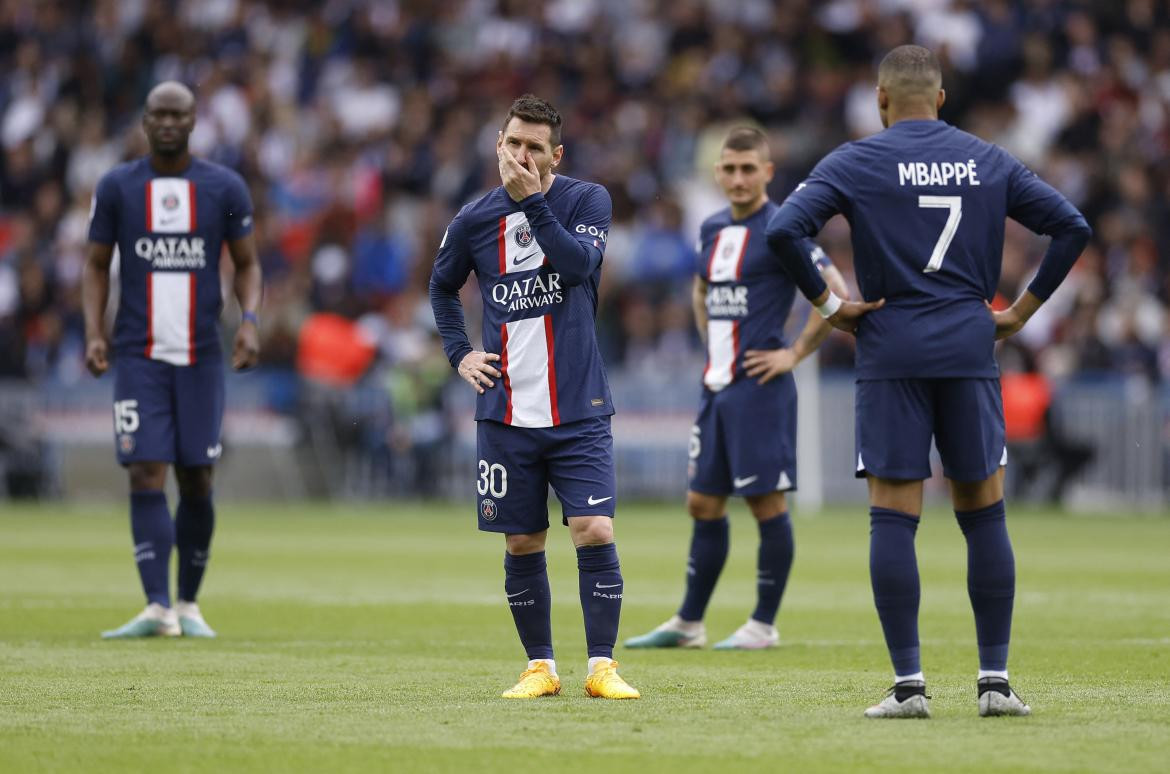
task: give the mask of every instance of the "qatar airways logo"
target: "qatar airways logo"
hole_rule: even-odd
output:
[[[563,293],[559,273],[554,272],[543,276],[538,274],[519,279],[499,282],[492,287],[492,300],[510,312],[535,309],[549,305],[563,303]]]
[[[713,285],[708,288],[705,302],[709,318],[745,317],[748,313],[748,287],[743,285]]]
[[[198,269],[206,266],[205,244],[204,239],[197,237],[161,237],[155,238],[143,237],[134,242],[135,253],[141,258],[151,262],[154,269]]]

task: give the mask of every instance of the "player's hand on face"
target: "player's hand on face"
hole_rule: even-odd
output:
[[[96,377],[102,375],[107,371],[109,366],[108,357],[108,342],[103,338],[95,338],[87,341],[86,346],[85,361],[87,369]]]
[[[259,354],[259,343],[258,332],[255,325],[250,321],[245,320],[240,326],[235,336],[232,359],[232,366],[234,370],[240,371],[256,366]]]
[[[885,298],[872,302],[865,302],[843,301],[838,311],[826,320],[835,328],[850,333],[855,333],[862,318],[868,313],[884,306]]]
[[[759,377],[759,384],[764,384],[776,377],[789,372],[797,365],[798,360],[791,347],[771,350],[747,350],[744,354],[744,361],[745,371],[748,376],[754,378]]]
[[[459,376],[473,386],[479,394],[483,394],[486,388],[494,387],[494,382],[491,377],[499,378],[503,374],[490,363],[500,360],[500,355],[478,351],[473,351],[464,356],[457,369]]]
[[[497,154],[502,184],[509,195],[514,201],[518,202],[532,195],[541,191],[541,184],[540,175],[534,160],[530,154],[525,153],[525,164],[521,164],[503,144],[503,136],[501,131],[497,144]]]

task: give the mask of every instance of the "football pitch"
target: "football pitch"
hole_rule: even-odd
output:
[[[624,676],[644,693],[641,701],[605,702],[582,694],[585,656],[574,556],[565,529],[553,526],[549,554],[561,696],[531,701],[500,700],[525,663],[503,597],[502,538],[478,533],[467,504],[265,505],[225,503],[201,603],[219,640],[100,641],[97,633],[127,621],[142,605],[131,554],[128,520],[120,506],[0,507],[0,771],[662,771],[1163,771],[1170,756],[1170,520],[1164,516],[1070,515],[1021,508],[1008,510],[1020,577],[1011,665],[1014,685],[1034,709],[1029,718],[980,719],[976,713],[974,628],[966,594],[964,542],[948,510],[928,510],[916,542],[923,580],[922,638],[934,719],[927,721],[872,721],[860,715],[889,686],[890,672],[868,586],[866,513],[860,507],[795,518],[796,562],[780,615],[781,647],[768,652],[616,651]],[[679,603],[689,525],[680,505],[621,506],[616,527],[626,585],[621,638],[642,633],[665,619]],[[754,601],[756,528],[739,503],[732,511],[732,553],[708,615],[708,636],[720,639],[744,621]]]

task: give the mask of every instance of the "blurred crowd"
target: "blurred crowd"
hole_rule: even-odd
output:
[[[836,144],[880,130],[873,92],[877,60],[895,45],[914,41],[936,49],[945,65],[946,120],[1006,147],[1070,197],[1091,221],[1096,235],[1068,281],[1022,334],[1043,372],[1054,378],[1118,371],[1155,385],[1170,374],[1170,2],[1150,0],[1106,2],[918,0],[289,0],[99,0],[92,2],[0,0],[0,377],[71,382],[82,379],[83,332],[79,288],[91,191],[106,169],[147,150],[138,126],[146,91],[164,78],[192,84],[199,101],[192,151],[241,171],[251,187],[266,285],[262,322],[264,367],[274,374],[306,374],[330,384],[373,383],[390,395],[398,416],[425,417],[440,401],[447,374],[426,299],[426,278],[444,227],[461,204],[498,183],[493,140],[510,100],[528,90],[552,101],[565,116],[565,173],[605,184],[615,203],[598,325],[610,367],[674,374],[702,357],[688,306],[697,224],[722,204],[710,173],[724,132],[732,125],[754,121],[770,132],[777,173],[770,191],[778,201]],[[311,318],[346,324],[363,355],[341,373],[315,373],[302,334]],[[1022,289],[1043,251],[1044,241],[1009,227],[1000,294],[1011,299]],[[848,277],[851,261],[846,225],[833,221],[821,242]],[[835,335],[824,353],[828,365],[849,366],[852,341]],[[293,407],[295,389],[276,379],[273,404]],[[478,294],[470,287],[463,295],[473,329],[478,319]]]

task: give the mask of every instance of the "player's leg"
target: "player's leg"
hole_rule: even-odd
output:
[[[517,428],[486,420],[477,423],[477,513],[479,530],[505,534],[504,583],[505,596],[518,636],[528,658],[527,666],[514,686],[501,695],[505,698],[535,698],[559,693],[560,685],[553,654],[551,627],[551,596],[546,567],[545,542],[548,528],[546,467],[541,454],[541,430]]]
[[[697,419],[692,429],[688,452],[688,471],[689,487],[685,503],[693,526],[689,549],[683,601],[676,613],[649,633],[625,641],[625,647],[636,648],[680,647],[701,648],[707,643],[703,619],[711,597],[727,558],[729,547],[729,525],[725,509],[727,497],[732,491],[731,479],[721,441],[715,408],[717,395],[705,390]]]
[[[579,589],[587,645],[588,669],[585,690],[592,697],[619,699],[638,698],[640,694],[616,673],[617,663],[612,657],[620,621],[624,584],[614,538],[614,517],[616,502],[616,479],[610,417],[594,417],[549,430],[550,443],[545,449],[549,480],[562,504],[562,514],[577,554]]]
[[[938,396],[940,421],[936,438],[951,491],[956,518],[967,543],[967,579],[969,596],[975,619],[980,664],[977,679],[977,693],[980,715],[1028,715],[1031,709],[1010,689],[1007,667],[1015,589],[1015,559],[1006,523],[1004,500],[1004,427],[999,380],[989,379],[948,380]]]
[[[174,460],[174,427],[171,406],[171,366],[142,358],[126,356],[115,362],[114,418],[118,461],[127,469],[130,488],[130,518],[135,560],[147,603],[145,609],[127,624],[102,633],[103,638],[111,639],[153,636],[177,636],[180,632],[171,604],[169,586],[169,563],[174,541],[174,528],[164,491],[168,463]]]
[[[718,650],[756,650],[776,647],[779,643],[779,634],[775,621],[791,569],[794,555],[794,539],[785,495],[782,491],[749,496],[745,499],[759,529],[760,542],[757,553],[757,598],[755,608],[747,621],[728,637],[713,646]]]
[[[865,711],[866,717],[883,718],[930,717],[921,662],[918,629],[920,586],[914,542],[922,505],[922,481],[930,476],[929,452],[933,425],[932,385],[926,380],[882,380],[857,383],[856,420],[858,443],[858,474],[866,476],[870,503],[870,574],[875,604],[895,675],[894,684],[885,699]]]
[[[755,608],[748,620],[730,636],[714,646],[721,650],[760,649],[778,646],[779,636],[775,620],[791,568],[794,554],[793,536],[785,492],[794,488],[796,480],[796,437],[797,403],[795,382],[789,374],[764,385],[749,380],[733,386],[732,400],[724,404],[720,414],[735,493],[743,495],[759,529],[760,541],[757,554],[757,599]],[[769,428],[769,433],[758,432],[759,427]]]
[[[175,369],[175,404],[177,439],[176,477],[179,491],[179,501],[176,510],[176,544],[179,562],[176,610],[184,636],[215,637],[215,632],[204,620],[196,599],[209,559],[215,520],[213,497],[213,465],[220,459],[222,452],[221,434],[224,409],[224,366],[221,358],[206,358],[186,367]]]
[[[215,521],[215,514],[212,497],[213,468],[208,465],[190,467],[176,466],[175,471],[179,492],[179,500],[175,516],[175,530],[178,565],[176,612],[184,636],[215,638],[215,631],[206,623],[198,606],[196,599],[210,556],[210,548]]]

